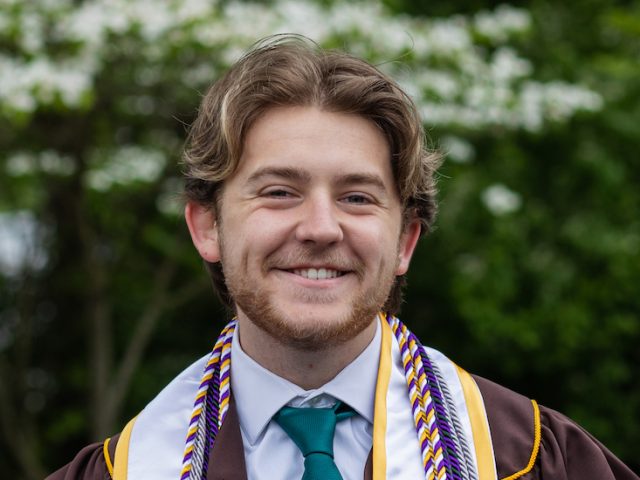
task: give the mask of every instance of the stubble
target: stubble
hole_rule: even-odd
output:
[[[233,268],[224,268],[225,253],[224,242],[222,242],[221,258],[227,286],[238,308],[246,315],[251,322],[275,340],[284,346],[302,351],[318,351],[331,348],[350,341],[367,328],[385,303],[395,281],[394,268],[390,268],[381,260],[377,282],[354,297],[345,315],[340,318],[305,320],[293,317],[273,302],[274,295],[267,284],[259,285]],[[365,278],[365,268],[361,262],[345,259],[335,252],[328,250],[318,252],[311,248],[302,247],[294,253],[272,255],[265,260],[262,273],[264,277],[271,268],[284,265],[321,264],[338,266],[356,276],[357,282],[363,282]],[[323,304],[342,301],[337,295],[329,296],[322,293],[318,294],[301,292],[300,302],[309,303],[309,308],[313,310],[313,303]]]

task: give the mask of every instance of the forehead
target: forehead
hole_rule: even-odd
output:
[[[389,144],[382,130],[372,121],[359,115],[322,110],[316,107],[277,107],[269,109],[257,119],[249,129],[244,140],[242,154],[237,170],[232,176],[250,176],[257,170],[272,167],[279,167],[305,171],[307,176],[312,176],[317,174],[328,175],[362,174],[379,176],[388,188],[395,188],[395,181],[392,173]]]

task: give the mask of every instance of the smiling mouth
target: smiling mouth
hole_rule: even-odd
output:
[[[316,280],[320,280],[336,278],[343,276],[346,272],[336,270],[332,269],[320,268],[308,268],[306,269],[298,269],[288,270],[289,272],[307,279]]]

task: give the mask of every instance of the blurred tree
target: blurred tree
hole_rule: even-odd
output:
[[[176,373],[206,350],[227,316],[213,297],[180,215],[178,159],[186,128],[207,85],[257,38],[276,32],[294,31],[307,34],[325,46],[344,48],[381,64],[416,98],[434,142],[449,154],[441,175],[442,209],[438,230],[426,240],[413,266],[404,316],[427,343],[436,345],[471,370],[484,373],[575,417],[629,462],[634,462],[640,397],[638,385],[638,280],[639,224],[634,215],[640,204],[636,190],[639,94],[637,82],[639,3],[589,2],[589,8],[533,1],[524,9],[461,0],[440,5],[389,0],[386,7],[376,2],[229,2],[152,0],[131,2],[105,0],[26,2],[4,0],[0,6],[0,369],[0,466],[7,476],[36,479],[70,459],[82,444],[114,433]]]
[[[405,317],[420,318],[420,312],[428,312],[430,322],[423,332],[468,368],[495,379],[570,415],[604,442],[636,470],[640,470],[635,446],[639,433],[640,391],[636,386],[640,378],[640,299],[637,288],[640,265],[640,223],[637,219],[640,195],[634,185],[640,178],[640,163],[636,152],[640,135],[640,87],[636,79],[640,64],[640,3],[602,1],[562,3],[539,1],[529,2],[533,24],[529,35],[516,43],[540,79],[558,78],[587,85],[602,94],[605,103],[598,115],[578,115],[566,123],[550,123],[540,132],[487,129],[481,132],[459,132],[474,148],[454,145],[441,174],[442,204],[438,230],[426,243],[416,262],[423,268],[411,272]],[[396,8],[424,15],[475,10],[478,2],[457,2],[425,6],[419,12],[415,3],[394,2]],[[436,125],[431,134],[439,138],[450,133]],[[443,321],[443,331],[428,327]],[[462,162],[453,155],[459,150],[464,153]]]

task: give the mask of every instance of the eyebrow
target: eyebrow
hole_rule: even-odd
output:
[[[382,191],[386,191],[386,187],[383,181],[379,176],[375,174],[365,173],[356,173],[352,174],[348,174],[342,175],[337,178],[336,183],[341,186],[356,185],[369,185],[377,188]]]
[[[311,180],[311,175],[306,171],[290,167],[263,167],[251,174],[247,181],[249,183],[255,183],[266,177],[275,177],[307,183]]]
[[[307,171],[292,167],[264,167],[257,170],[249,176],[247,183],[254,184],[267,177],[275,177],[305,183],[310,183],[312,175]],[[334,183],[339,186],[360,185],[370,185],[382,191],[386,191],[387,189],[385,184],[380,176],[370,173],[351,173],[347,174],[339,175],[335,178]]]

